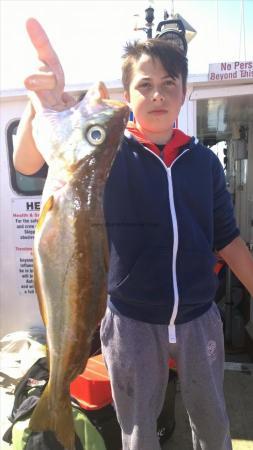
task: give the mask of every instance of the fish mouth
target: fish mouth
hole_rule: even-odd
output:
[[[127,106],[126,103],[123,102],[118,100],[110,99],[102,99],[101,101],[104,103],[110,105],[108,106],[113,106],[121,108],[125,108],[123,107]]]
[[[124,126],[125,128],[129,119],[130,110],[127,104],[121,101],[112,99],[103,99],[102,102],[103,104],[107,105],[111,108],[115,109],[120,116],[121,116],[123,121]]]
[[[102,101],[103,103],[108,105],[108,106],[120,111],[121,110],[123,114],[127,114],[129,115],[130,110],[126,103],[123,102],[118,100],[110,99],[103,99]]]

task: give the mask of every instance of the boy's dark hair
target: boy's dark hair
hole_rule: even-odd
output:
[[[182,78],[183,88],[186,91],[186,86],[188,71],[188,60],[180,50],[171,45],[165,40],[155,38],[153,39],[149,39],[143,42],[136,41],[132,43],[128,42],[124,48],[124,53],[122,57],[123,61],[122,68],[122,81],[124,90],[128,92],[133,75],[133,64],[141,58],[142,54],[146,54],[155,59],[159,59],[165,70],[173,79],[178,78],[181,73]]]

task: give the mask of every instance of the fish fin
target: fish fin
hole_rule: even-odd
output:
[[[45,327],[47,324],[47,316],[46,309],[45,307],[46,303],[43,297],[38,270],[37,260],[36,256],[36,252],[34,252],[34,284],[39,304],[40,311]],[[36,226],[36,231],[38,232],[41,228],[44,221],[47,213],[53,208],[54,202],[54,197],[51,195],[46,202],[43,208]]]
[[[109,92],[104,82],[100,81],[91,86],[91,87],[87,92],[85,97],[85,101],[89,100],[88,101],[92,104],[93,103],[101,102],[101,100],[105,99],[109,99]]]
[[[51,195],[46,202],[43,208],[36,226],[36,230],[40,230],[41,227],[45,219],[46,215],[53,207],[54,203],[54,199],[53,195]]]
[[[37,260],[35,252],[34,254],[34,283],[35,291],[37,295],[39,306],[40,311],[44,325],[47,326],[47,321],[48,323],[47,316],[46,307],[46,303],[43,297],[40,281],[39,282],[40,279],[38,273]]]
[[[61,400],[60,407],[56,409],[56,401],[50,394],[49,383],[45,389],[39,401],[34,410],[29,423],[29,428],[34,432],[53,431],[57,439],[66,450],[75,450],[75,432],[71,404],[68,396],[64,399]]]

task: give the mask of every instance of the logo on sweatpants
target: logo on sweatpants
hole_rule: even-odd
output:
[[[215,341],[213,340],[209,340],[207,344],[207,355],[210,362],[213,363],[216,359],[217,355],[216,354],[216,350],[217,346]]]

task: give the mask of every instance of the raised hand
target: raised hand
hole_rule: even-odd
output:
[[[66,93],[64,93],[64,73],[58,57],[53,48],[44,30],[37,20],[32,18],[27,21],[27,31],[32,43],[35,48],[39,60],[41,64],[37,72],[29,76],[25,80],[25,86],[30,92],[30,96],[32,104],[29,102],[24,112],[20,121],[16,138],[16,143],[13,158],[15,169],[22,173],[29,175],[34,173],[40,169],[44,163],[44,158],[38,149],[34,140],[33,133],[33,121],[35,113],[47,108],[57,111],[61,111],[72,107],[77,103],[75,99]],[[109,97],[107,89],[103,83],[99,82],[89,90],[88,97],[90,97],[89,101],[100,101],[105,98]]]
[[[38,111],[42,108],[50,108],[59,111],[63,110],[72,106],[76,103],[75,99],[68,94],[64,92],[65,81],[64,74],[61,64],[57,55],[53,48],[47,35],[43,28],[37,20],[31,17],[26,23],[27,31],[32,43],[36,50],[39,61],[42,63],[37,72],[27,77],[24,81],[25,87],[34,93],[31,98],[35,110]]]

